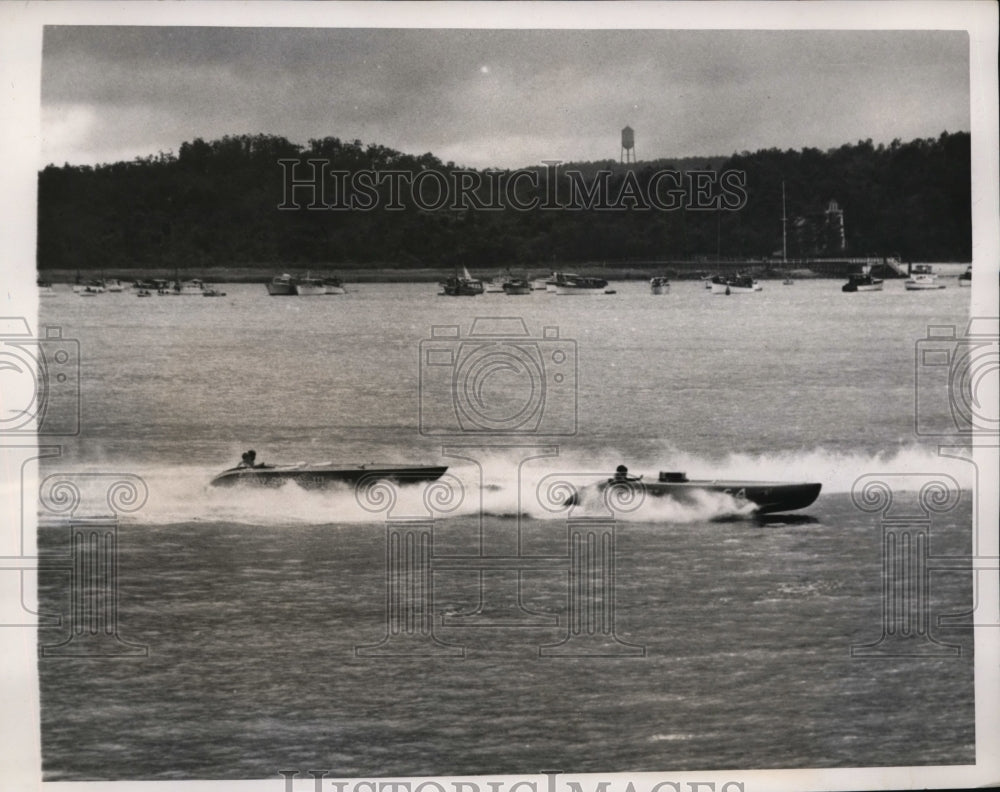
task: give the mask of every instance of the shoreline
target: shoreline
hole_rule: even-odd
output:
[[[407,269],[388,267],[357,268],[353,267],[306,267],[275,265],[252,265],[243,267],[165,267],[109,268],[102,270],[70,270],[64,269],[36,270],[38,279],[47,283],[70,284],[100,279],[114,279],[129,283],[139,280],[165,279],[169,281],[199,279],[207,283],[268,283],[274,276],[284,273],[300,277],[307,275],[317,278],[337,278],[346,283],[422,283],[439,282],[455,275],[454,267]],[[550,267],[510,268],[512,273],[532,279],[547,277],[553,269],[613,281],[641,281],[664,275],[672,280],[697,280],[707,274],[743,272],[759,280],[779,280],[789,277],[802,280],[817,279],[843,280],[845,272],[822,272],[790,261],[784,268],[778,263],[764,262],[647,262],[626,267],[615,267],[594,263],[566,264],[559,263]],[[933,264],[937,272],[946,277],[962,273],[969,263],[943,262]],[[470,274],[476,279],[489,280],[506,271],[506,267],[496,268],[469,267]]]

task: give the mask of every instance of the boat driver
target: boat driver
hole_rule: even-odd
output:
[[[617,467],[612,481],[616,483],[619,482],[635,482],[640,480],[643,476],[633,477],[628,475],[628,468],[622,464]]]
[[[255,462],[256,454],[255,450],[250,449],[242,454],[242,462],[237,466],[240,468],[252,468],[257,467]]]

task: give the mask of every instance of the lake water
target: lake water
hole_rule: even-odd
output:
[[[149,494],[118,526],[118,631],[122,640],[147,648],[144,656],[41,657],[43,771],[47,780],[269,778],[286,768],[328,768],[333,776],[642,771],[970,763],[975,755],[972,631],[955,618],[973,605],[971,571],[934,571],[918,605],[931,618],[932,632],[880,657],[863,656],[883,633],[883,515],[858,508],[855,481],[866,475],[887,480],[905,501],[936,471],[949,474],[958,488],[929,522],[933,556],[967,556],[971,550],[973,467],[936,454],[941,438],[915,432],[952,421],[945,383],[918,358],[931,325],[967,326],[969,293],[950,278],[944,291],[908,294],[896,280],[881,293],[842,294],[840,281],[768,282],[754,295],[712,296],[697,282],[676,282],[668,295],[652,296],[646,283],[616,283],[616,295],[443,298],[429,284],[350,284],[347,296],[272,299],[261,285],[225,285],[226,298],[105,295],[83,299],[63,287],[41,303],[41,320],[80,342],[81,430],[42,471],[99,482],[103,473],[139,476]],[[585,504],[572,515],[542,497],[554,479],[586,484],[607,476],[620,462],[649,479],[662,470],[685,470],[691,478],[741,478],[823,482],[817,503],[795,515],[758,522],[737,499],[720,495],[683,503],[647,498],[632,511]],[[425,500],[420,487],[404,488],[390,507],[347,491],[212,489],[207,482],[252,447],[263,461],[448,463],[451,501]],[[455,371],[484,348],[509,365],[471,370],[464,419],[447,398]],[[38,594],[47,610],[69,613],[64,575],[43,575]],[[38,632],[43,646],[65,640],[67,620]],[[543,405],[529,422],[515,417],[523,404]],[[39,543],[58,545],[65,534],[43,530]],[[401,578],[400,557],[415,564]],[[420,623],[392,621],[403,611]]]

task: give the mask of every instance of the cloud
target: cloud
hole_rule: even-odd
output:
[[[619,129],[627,123],[636,129],[636,150],[642,158],[722,154],[765,147],[833,147],[862,138],[903,139],[969,129],[968,39],[962,31],[743,31],[180,28],[47,27],[44,40],[42,93],[46,157],[56,162],[98,162],[128,150],[140,155],[176,149],[186,140],[244,133],[279,134],[299,143],[325,135],[374,142],[413,153],[428,151],[466,165],[517,167],[550,157],[579,160],[617,157]]]

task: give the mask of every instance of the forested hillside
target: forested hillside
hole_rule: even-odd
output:
[[[783,182],[790,230],[822,214],[832,200],[843,210],[846,247],[789,233],[788,257],[896,255],[912,261],[971,261],[970,135],[942,133],[939,138],[879,145],[864,141],[827,151],[771,149],[710,158],[646,161],[627,166],[612,161],[532,167],[507,195],[488,191],[512,173],[464,171],[476,186],[461,205],[427,206],[403,189],[397,197],[400,207],[390,209],[389,180],[361,190],[353,209],[341,190],[359,172],[439,173],[453,185],[461,169],[430,154],[414,156],[379,146],[326,138],[301,145],[276,136],[242,136],[184,143],[178,152],[101,166],[48,166],[39,174],[38,261],[39,269],[101,269],[233,266],[482,266],[531,266],[561,262],[711,259],[716,256],[758,258],[781,254]],[[290,179],[304,180],[310,159],[321,161],[328,172],[348,174],[328,182],[320,203],[341,208],[321,208],[302,187],[287,195]],[[710,173],[705,201],[692,193],[692,172]],[[725,172],[740,174],[727,193],[718,178]],[[646,201],[651,187],[658,187],[660,200]],[[680,177],[663,179],[663,171],[676,171]]]

